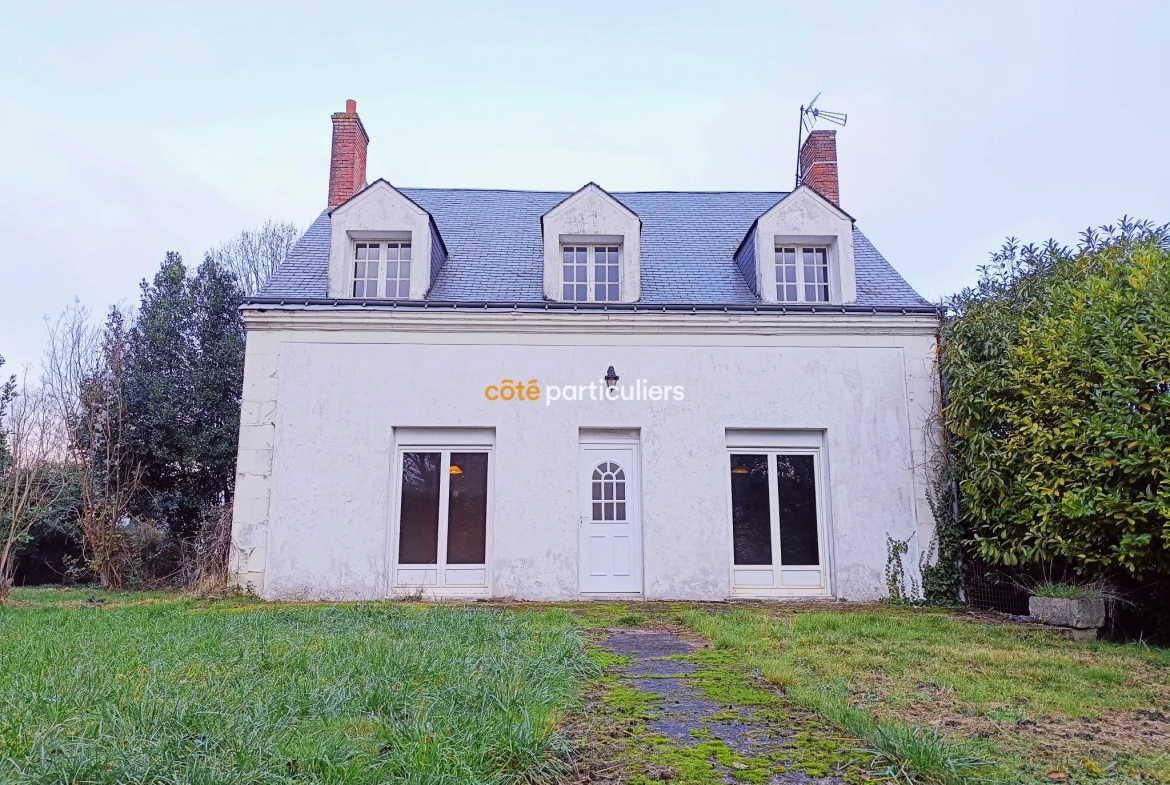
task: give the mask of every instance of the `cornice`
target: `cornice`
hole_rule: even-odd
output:
[[[610,310],[566,311],[560,310],[445,308],[374,308],[321,306],[251,307],[246,304],[242,310],[249,331],[327,331],[374,332],[553,334],[688,334],[767,335],[800,334],[850,335],[871,334],[928,335],[938,330],[938,316],[932,311],[899,313],[831,310],[784,312],[774,309],[752,311]]]

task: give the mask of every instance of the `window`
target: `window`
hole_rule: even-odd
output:
[[[823,595],[829,590],[826,558],[826,511],[822,509],[820,434],[810,432],[759,432],[729,436],[729,480],[731,509],[732,581],[733,593],[752,595]]]
[[[399,581],[449,585],[483,584],[485,580],[489,475],[489,453],[485,450],[435,448],[423,450],[412,448],[401,453],[401,477],[398,540]]]
[[[626,480],[624,470],[615,462],[603,462],[594,469],[592,476],[592,521],[597,522],[626,522]]]
[[[409,298],[410,292],[411,242],[355,242],[354,247],[354,269],[353,298]]]
[[[608,245],[572,245],[562,247],[563,260],[562,293],[564,301],[575,302],[620,302],[620,246]]]
[[[815,246],[776,246],[775,251],[776,285],[776,299],[780,302],[829,302],[828,266],[827,248]]]

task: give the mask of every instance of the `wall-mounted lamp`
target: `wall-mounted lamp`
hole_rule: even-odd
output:
[[[619,378],[613,366],[609,366],[604,380],[608,388],[614,388],[619,380]]]
[[[457,465],[453,464],[450,466],[449,473],[451,475],[459,475],[463,474],[462,469]]]

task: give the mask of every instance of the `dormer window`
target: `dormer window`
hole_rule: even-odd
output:
[[[411,242],[368,242],[364,241],[353,243],[353,283],[352,296],[356,298],[408,298],[410,291],[411,259]]]
[[[829,279],[828,248],[823,246],[777,245],[775,249],[776,298],[777,302],[829,302]]]
[[[616,245],[564,245],[562,249],[562,299],[569,302],[619,302],[621,298],[621,247]]]

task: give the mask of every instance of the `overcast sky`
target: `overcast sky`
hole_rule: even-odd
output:
[[[793,182],[797,107],[821,91],[821,107],[850,114],[838,135],[842,207],[921,294],[933,298],[973,282],[978,264],[1007,236],[1075,242],[1079,230],[1127,215],[1170,221],[1170,46],[1170,3],[963,3],[733,2],[444,3],[190,3],[19,3],[0,0],[0,349],[12,370],[40,360],[47,316],[55,315],[76,297],[99,311],[119,300],[136,301],[140,279],[151,276],[169,249],[196,263],[208,247],[270,217],[307,225],[326,201],[331,114],[353,97],[371,138],[368,173],[398,185],[573,190],[591,179],[611,190],[787,190]]]

